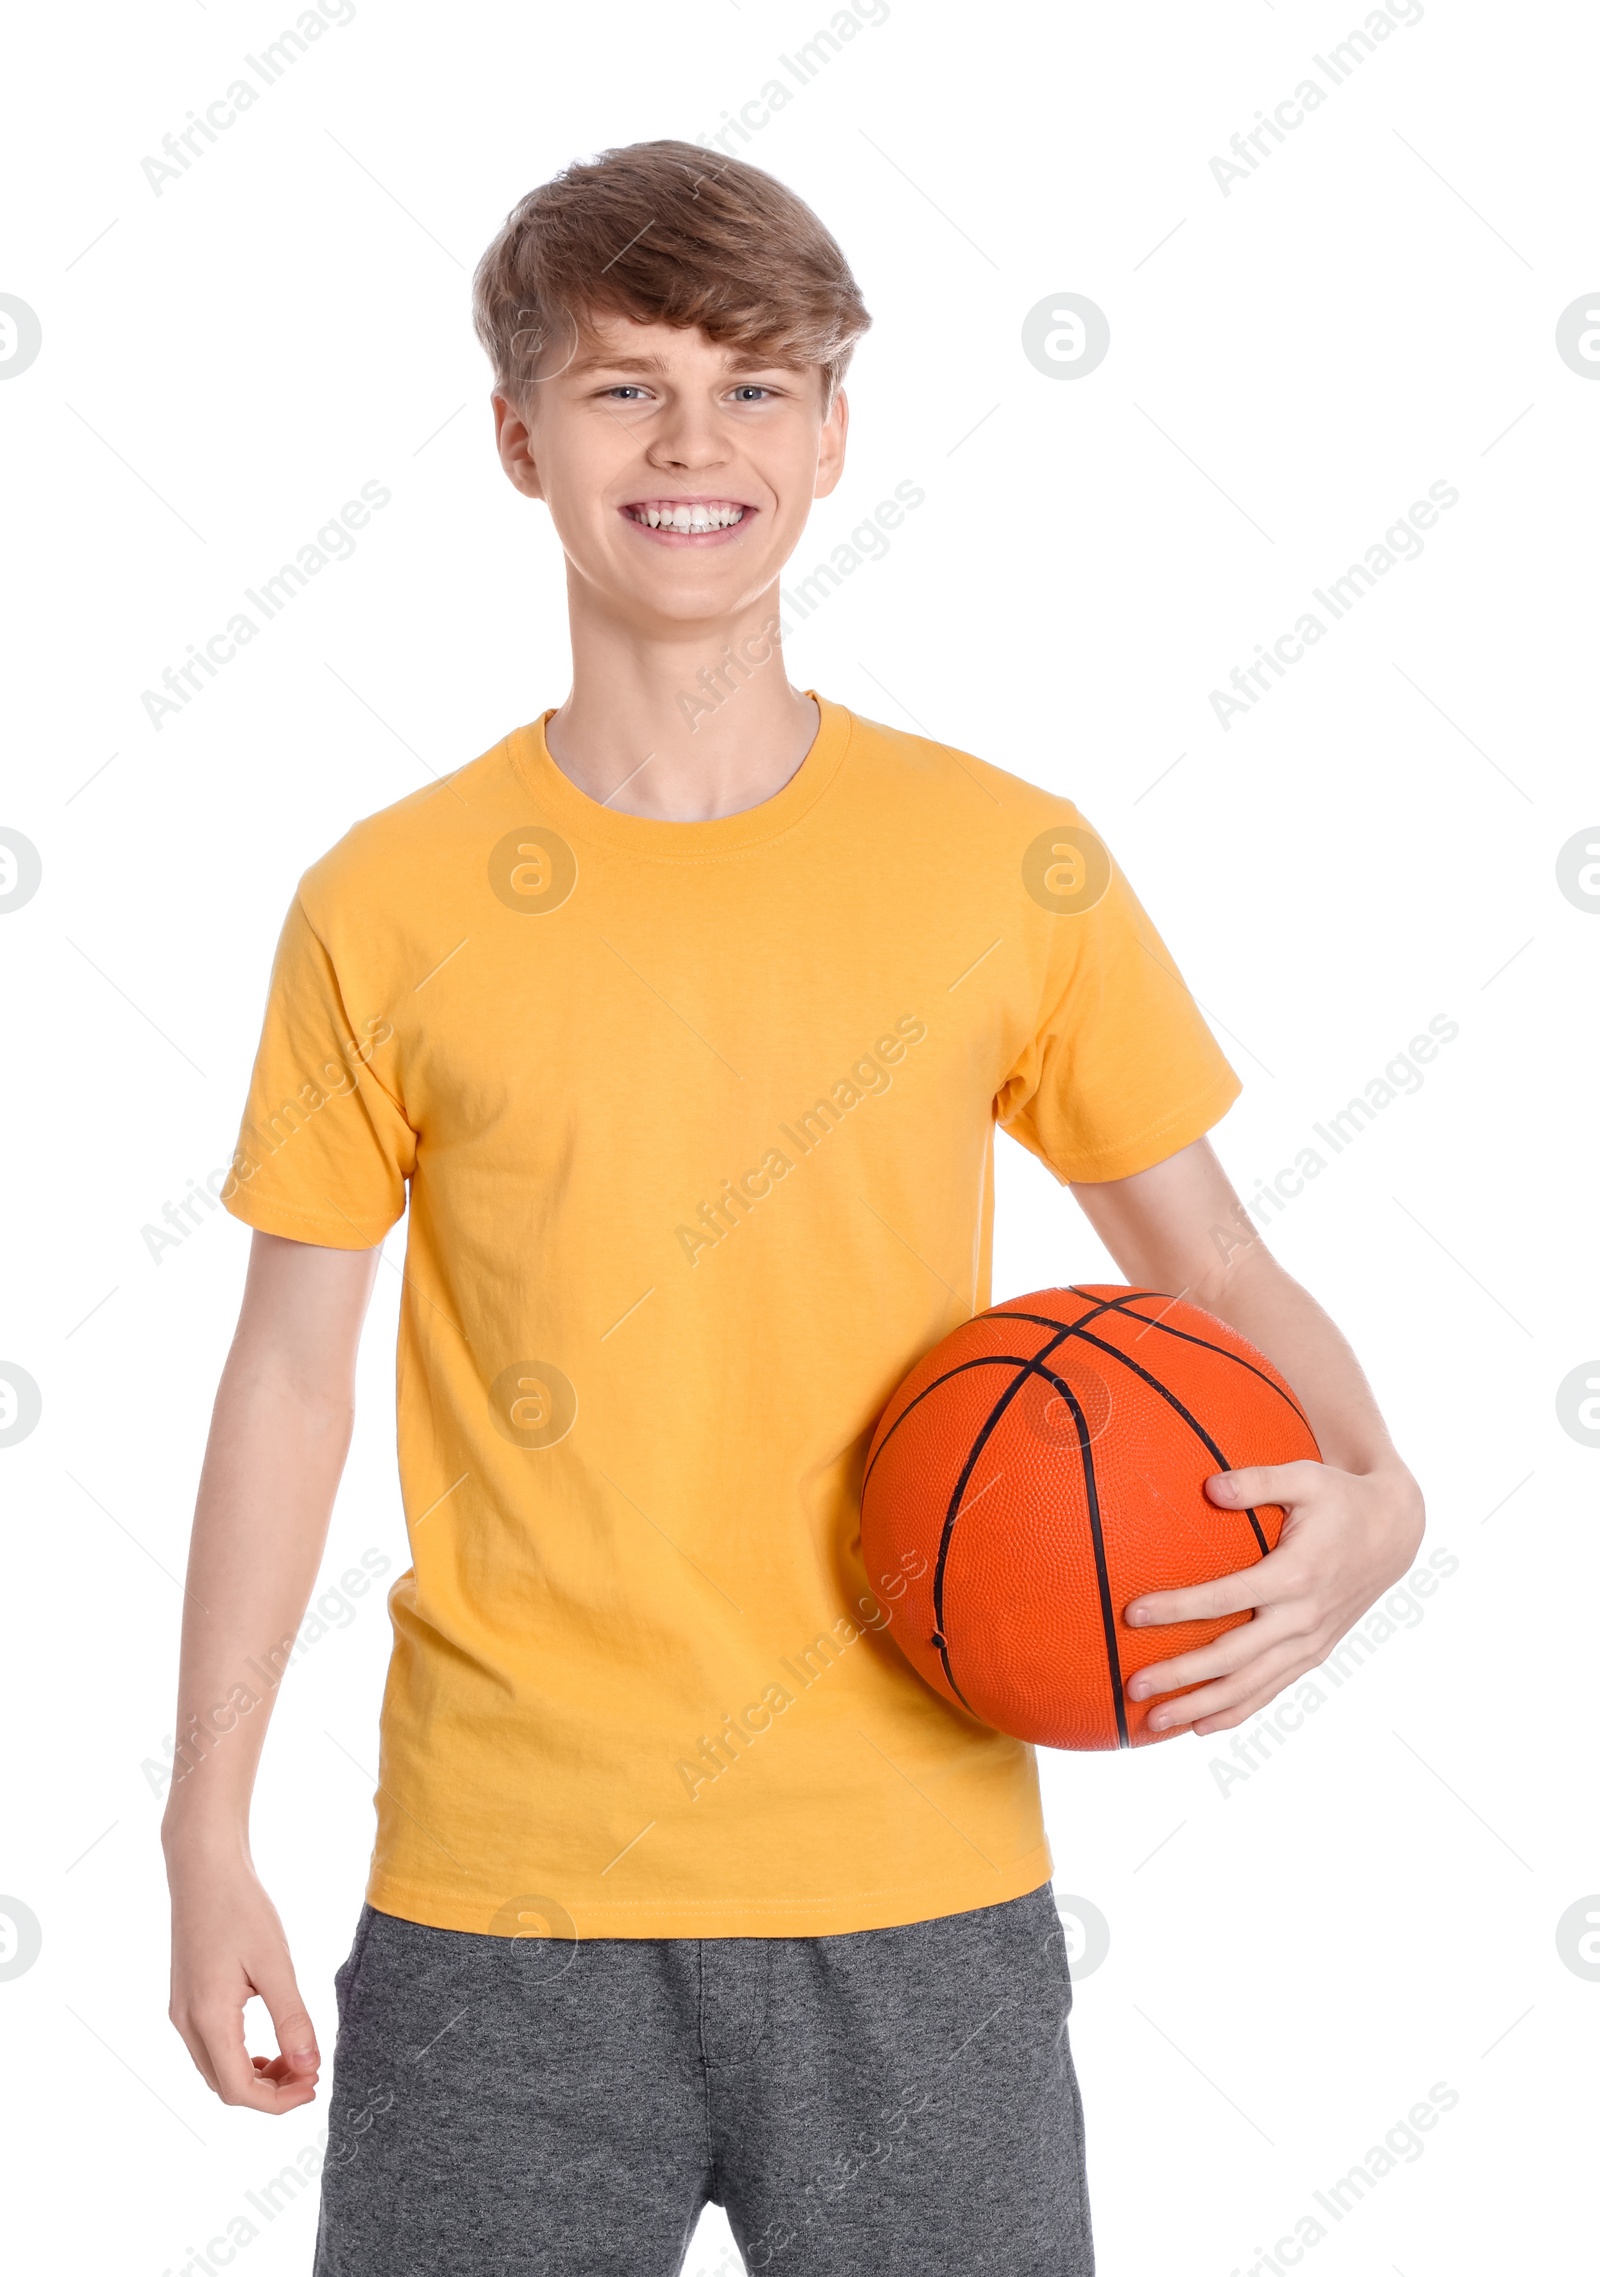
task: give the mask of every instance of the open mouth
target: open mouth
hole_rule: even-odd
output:
[[[623,516],[635,526],[667,541],[708,541],[726,538],[757,511],[746,503],[724,499],[689,499],[668,497],[631,502],[622,507]]]

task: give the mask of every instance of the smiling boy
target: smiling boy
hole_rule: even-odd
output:
[[[1129,885],[1070,803],[967,754],[877,725],[786,679],[777,579],[845,463],[844,368],[869,320],[841,251],[807,207],[762,172],[666,141],[576,164],[515,208],[474,282],[503,470],[549,517],[566,559],[574,675],[567,699],[440,782],[362,821],[304,875],[283,931],[227,1203],[255,1231],[240,1324],[221,1383],[196,1514],[178,1705],[187,1761],[163,1826],[174,1900],[173,2022],[223,2101],[280,2113],[312,2099],[320,2058],[278,1918],[249,1861],[249,1798],[269,1705],[217,1721],[249,1664],[279,1667],[313,1583],[350,1431],[354,1356],[384,1237],[410,1204],[396,1399],[411,1566],[393,1588],[372,1875],[343,1969],[318,2273],[676,2272],[703,2204],[722,2204],[751,2270],[1078,2277],[1093,2267],[1066,1969],[1032,1750],[966,1717],[917,1681],[889,1635],[903,1578],[861,1565],[858,1484],[873,1419],[916,1357],[988,1301],[996,1123],[1053,1168],[1130,1280],[1187,1293],[1252,1338],[1298,1390],[1327,1459],[1211,1481],[1218,1502],[1289,1506],[1282,1546],[1243,1575],[1141,1601],[1127,1618],[1171,1621],[1250,1608],[1255,1619],[1133,1680],[1170,1727],[1230,1729],[1314,1663],[1411,1561],[1421,1504],[1339,1332],[1265,1252],[1204,1139],[1239,1088]],[[252,1993],[270,2009],[280,2053],[248,2057],[241,2014]]]

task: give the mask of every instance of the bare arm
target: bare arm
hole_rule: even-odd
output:
[[[315,1580],[351,1435],[355,1357],[380,1253],[325,1248],[255,1232],[239,1322],[216,1397],[192,1533],[182,1637],[174,1776],[162,1829],[173,1908],[172,2020],[209,2085],[227,2102],[281,2113],[313,2099],[319,2056],[278,1917],[254,1872],[249,1845],[249,1801],[277,1685]],[[269,2007],[280,2048],[276,2059],[246,2055],[242,2010],[253,1993]]]
[[[1199,1734],[1230,1728],[1257,1711],[1298,1675],[1321,1662],[1357,1618],[1407,1570],[1422,1536],[1421,1491],[1397,1454],[1355,1354],[1323,1309],[1271,1256],[1205,1139],[1151,1169],[1122,1180],[1073,1186],[1071,1191],[1129,1281],[1185,1297],[1235,1328],[1271,1360],[1302,1401],[1324,1460],[1220,1474],[1206,1485],[1212,1499],[1230,1508],[1278,1502],[1288,1513],[1280,1546],[1253,1568],[1201,1588],[1153,1593],[1132,1603],[1124,1616],[1134,1623],[1178,1621],[1252,1609],[1254,1618],[1209,1646],[1144,1671],[1129,1684],[1135,1698],[1199,1685],[1151,1714],[1152,1725],[1190,1724]]]

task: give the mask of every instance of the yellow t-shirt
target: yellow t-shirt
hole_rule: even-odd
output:
[[[1240,1088],[1133,893],[1071,804],[967,754],[877,725],[820,698],[821,731],[790,782],[747,812],[685,824],[614,812],[577,789],[549,758],[540,718],[447,778],[360,822],[304,875],[281,937],[227,1207],[252,1227],[316,1245],[370,1247],[410,1208],[397,1378],[399,1466],[413,1561],[389,1594],[395,1640],[384,1703],[371,1904],[445,1929],[634,1936],[823,1934],[932,1918],[1025,1894],[1051,1875],[1032,1748],[977,1724],[920,1682],[888,1634],[900,1579],[863,1570],[857,1496],[871,1426],[900,1378],[929,1346],[988,1303],[996,1120],[1066,1180],[1116,1179],[1159,1162],[1210,1128]]]

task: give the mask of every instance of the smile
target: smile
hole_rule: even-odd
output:
[[[659,498],[629,503],[620,510],[633,525],[669,538],[689,539],[723,536],[737,528],[753,509],[740,502],[725,500]]]

